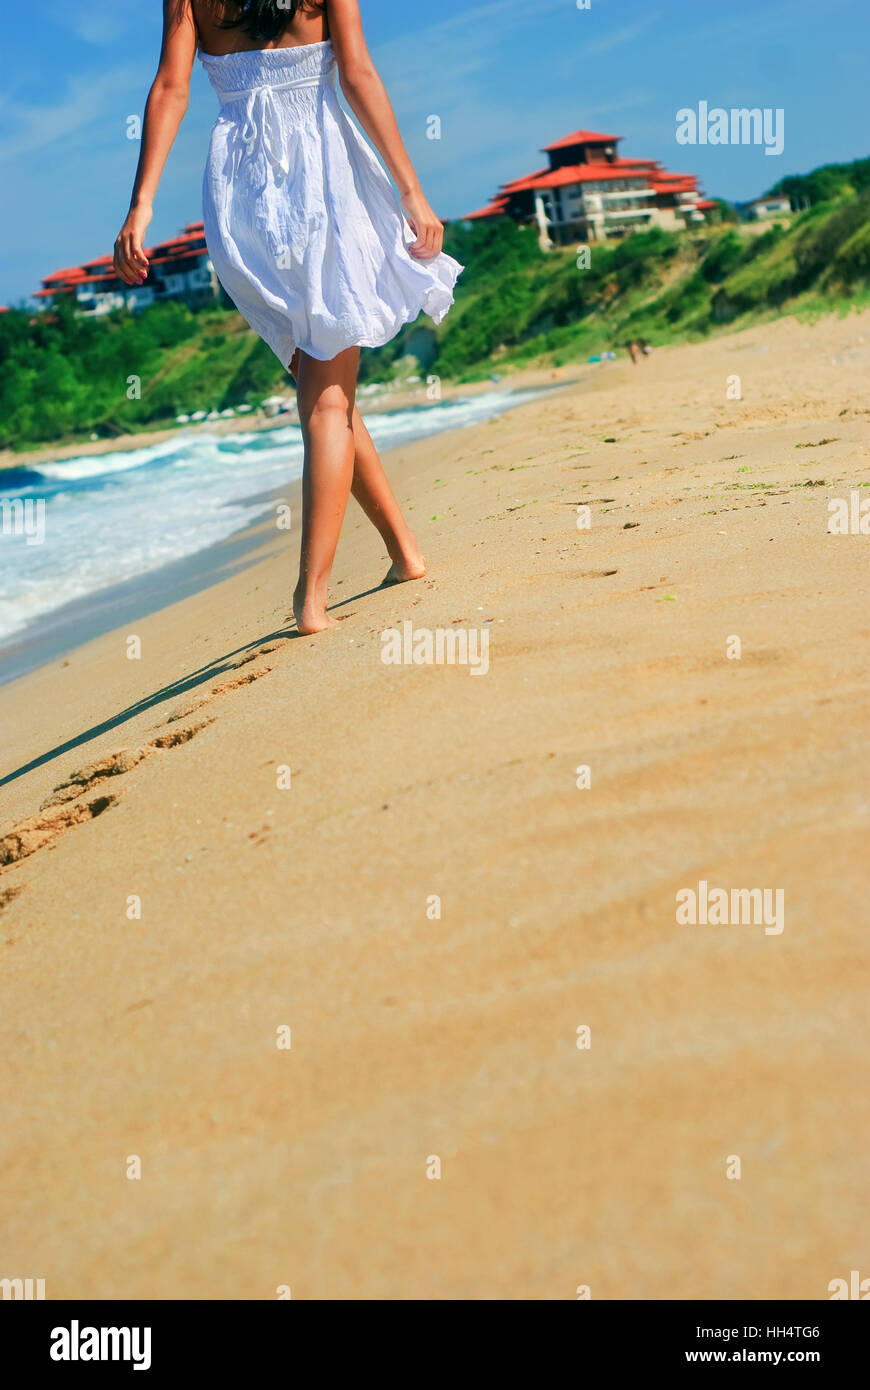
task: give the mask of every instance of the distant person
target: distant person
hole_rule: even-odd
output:
[[[652,354],[653,349],[647,340],[640,340],[639,346],[640,350],[644,356],[648,356]]]
[[[304,445],[303,504],[300,571],[292,605],[299,633],[311,634],[336,624],[327,614],[328,583],[350,490],[384,539],[392,564],[384,582],[412,581],[425,573],[425,559],[403,516],[355,403],[360,348],[384,345],[423,310],[439,323],[451,307],[460,264],[442,252],[443,226],[427,202],[400,135],[388,96],[369,56],[356,0],[165,0],[163,41],[158,70],[147,101],[141,149],[129,212],[115,244],[115,271],[129,285],[144,283],[150,267],[142,246],[163,167],[187,107],[191,69],[197,52],[222,105],[212,133],[203,189],[203,214],[208,251],[221,284],[256,333],[268,344],[295,379]],[[399,198],[375,155],[338,101],[336,71],[348,102],[396,181]]]
[[[636,365],[640,357],[640,349],[638,343],[633,340],[626,343],[625,346],[626,350],[631,358],[632,362]]]

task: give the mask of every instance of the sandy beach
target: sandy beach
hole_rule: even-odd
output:
[[[867,989],[863,973],[867,894],[867,535],[829,533],[829,501],[870,498],[870,313],[808,324],[789,319],[607,369],[482,425],[400,447],[386,461],[431,565],[426,580],[385,590],[381,542],[352,502],[334,573],[334,631],[300,640],[287,620],[299,534],[264,522],[246,568],[0,689],[0,925],[4,1114],[0,1147],[0,1275],[44,1277],[48,1299],[271,1299],[286,1285],[295,1299],[576,1299],[582,1287],[595,1299],[827,1299],[829,1280],[870,1269],[865,1224]],[[783,925],[677,923],[676,894],[700,885],[783,891]],[[488,666],[384,664],[382,632],[473,630],[488,646]]]

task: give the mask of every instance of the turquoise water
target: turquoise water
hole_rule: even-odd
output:
[[[84,599],[206,549],[247,526],[264,511],[262,493],[273,492],[302,475],[302,444],[299,426],[290,424],[266,431],[221,435],[195,430],[180,432],[168,441],[139,449],[71,458],[0,473],[0,647],[27,637],[28,627],[70,602]],[[368,416],[366,421],[378,448],[385,449],[432,434],[478,423],[536,396],[540,391],[515,392],[502,389],[448,402]]]

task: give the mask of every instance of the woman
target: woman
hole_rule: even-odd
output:
[[[327,614],[328,581],[350,490],[383,537],[392,563],[385,582],[413,580],[425,574],[425,562],[401,512],[354,401],[360,346],[382,346],[423,309],[438,323],[451,306],[460,264],[442,252],[443,227],[426,201],[398,130],[389,99],[367,51],[357,0],[164,0],[164,35],[158,71],[148,97],[140,156],[129,212],[115,244],[115,271],[129,285],[143,284],[150,268],[142,246],[160,176],[187,107],[190,77],[196,49],[222,105],[212,134],[203,187],[203,217],[210,256],[222,285],[255,331],[266,341],[295,379],[305,452],[300,573],[292,604],[299,633],[311,634],[336,624]],[[382,156],[398,190],[398,197],[377,158],[337,101],[336,71],[350,106]]]

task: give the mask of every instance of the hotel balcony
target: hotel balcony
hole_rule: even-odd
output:
[[[608,190],[595,196],[601,199],[608,202],[621,199],[632,198],[650,198],[655,196],[655,189],[640,187],[632,189],[613,191]]]

